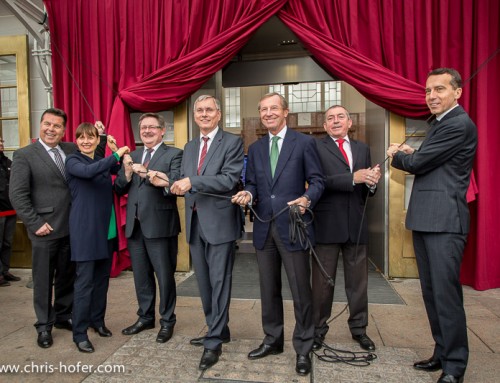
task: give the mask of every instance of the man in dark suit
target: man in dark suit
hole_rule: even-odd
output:
[[[368,304],[367,289],[368,285],[367,230],[367,220],[363,218],[367,194],[374,195],[375,186],[381,176],[379,166],[372,168],[369,147],[364,143],[349,139],[348,132],[352,124],[349,113],[344,107],[337,105],[329,108],[325,114],[324,128],[328,136],[318,141],[318,150],[325,177],[325,191],[315,207],[315,226],[316,250],[318,257],[326,272],[335,280],[338,259],[341,251],[344,268],[345,289],[350,311],[348,323],[353,338],[366,350],[375,350],[375,345],[365,332],[368,322]],[[334,289],[323,275],[317,263],[312,262],[312,273],[313,317],[315,327],[315,341],[312,349],[319,350],[329,328],[327,322],[331,314]]]
[[[175,196],[169,193],[167,188],[152,181],[163,179],[166,185],[178,178],[182,157],[182,150],[163,144],[163,137],[166,131],[166,122],[161,115],[154,113],[144,113],[139,120],[140,137],[145,147],[124,156],[123,165],[114,183],[115,191],[120,195],[128,194],[127,205],[126,228],[125,234],[128,240],[128,248],[130,253],[136,292],[139,307],[137,312],[138,320],[132,325],[122,330],[123,335],[132,335],[155,327],[156,277],[160,296],[159,310],[161,327],[155,340],[160,343],[166,343],[172,336],[175,323],[176,289],[174,274],[177,262],[178,242],[178,234],[180,230],[180,221]]]
[[[69,222],[69,213],[71,198],[64,172],[64,162],[67,155],[76,152],[76,144],[60,142],[64,135],[67,117],[64,111],[53,108],[46,110],[42,115],[40,125],[40,138],[34,143],[15,151],[11,170],[10,189],[10,197],[12,204],[18,215],[25,225],[32,244],[32,263],[34,308],[37,319],[35,326],[38,333],[37,344],[44,349],[53,345],[52,327],[72,330],[71,320],[73,299],[73,288],[75,268],[74,263],[70,261]],[[54,304],[52,305],[52,290],[54,286]]]
[[[477,143],[477,130],[475,125],[461,106],[457,102],[462,92],[462,82],[459,72],[450,68],[440,68],[429,72],[426,84],[426,102],[435,119],[419,149],[415,150],[408,145],[391,144],[386,153],[392,158],[392,166],[415,175],[406,218],[406,228],[413,231],[413,240],[423,297],[435,345],[432,357],[414,364],[415,369],[430,371],[442,369],[443,373],[437,382],[462,382],[468,361],[468,341],[462,289],[459,279],[460,266],[469,228],[469,212],[466,199]]]
[[[244,154],[242,141],[239,137],[224,131],[218,126],[221,116],[220,102],[212,96],[202,95],[194,102],[194,119],[200,130],[200,136],[187,143],[184,150],[181,172],[182,179],[171,185],[171,192],[185,196],[186,208],[186,234],[197,279],[208,331],[204,337],[191,339],[191,344],[205,347],[199,367],[202,371],[216,364],[222,351],[222,343],[230,341],[230,331],[228,326],[233,264],[234,264],[235,241],[242,236],[242,222],[240,208],[231,203],[230,199],[237,191],[237,186],[243,167]],[[216,194],[226,198],[219,199],[202,193]]]
[[[233,197],[233,202],[245,205],[252,200],[257,201],[255,206],[256,214],[264,220],[268,220],[288,205],[299,205],[301,214],[305,214],[305,207],[313,206],[319,199],[324,189],[323,175],[315,141],[312,137],[299,133],[287,127],[286,120],[289,112],[287,100],[277,92],[263,95],[258,107],[262,123],[270,133],[249,147],[245,190],[238,193]],[[269,222],[254,221],[253,242],[256,250],[259,269],[262,307],[262,321],[265,337],[262,344],[247,355],[252,360],[283,352],[284,332],[283,304],[281,293],[281,264],[285,267],[293,298],[296,323],[293,336],[293,344],[297,355],[296,362],[296,372],[301,375],[308,375],[311,369],[311,361],[309,355],[313,345],[314,329],[312,318],[312,303],[310,279],[309,253],[303,249],[299,243],[291,243],[289,236],[289,215],[287,211]],[[308,234],[314,245],[314,232],[309,225]]]
[[[9,197],[9,192],[10,174],[12,162],[4,153],[4,141],[2,137],[0,137],[0,286],[10,286],[10,281],[20,281],[21,278],[13,275],[10,271],[10,260],[12,252],[12,244],[16,226],[16,213],[12,206]]]

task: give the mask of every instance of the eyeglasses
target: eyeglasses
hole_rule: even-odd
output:
[[[162,126],[148,125],[141,125],[140,128],[140,130],[149,130],[160,129],[161,127]]]
[[[207,114],[211,114],[217,111],[218,110],[210,107],[206,108],[199,108],[195,109],[195,113],[200,115],[205,113]]]
[[[266,107],[260,108],[259,111],[261,114],[266,114],[270,111],[272,113],[276,113],[280,110],[283,109],[279,106],[275,105],[268,108],[269,107]]]

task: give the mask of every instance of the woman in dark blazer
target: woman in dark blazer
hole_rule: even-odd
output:
[[[100,139],[97,128],[90,123],[81,123],[76,130],[76,141],[79,151],[67,157],[66,162],[66,173],[72,199],[69,222],[71,250],[71,259],[76,262],[76,277],[74,287],[73,320],[73,339],[79,351],[84,352],[93,352],[94,348],[87,335],[87,330],[90,326],[103,337],[108,337],[112,335],[111,331],[105,326],[104,320],[112,259],[112,255],[115,248],[117,231],[113,202],[112,182],[111,174],[116,174],[120,167],[119,160],[124,154],[129,152],[129,147],[124,147],[117,149],[113,137],[107,136],[108,146],[115,153],[105,158],[95,157],[95,151]]]

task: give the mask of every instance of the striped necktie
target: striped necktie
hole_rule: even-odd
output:
[[[206,156],[207,154],[207,149],[209,137],[202,137],[202,138],[204,142],[201,153],[197,171],[197,174],[200,175],[201,170]]]
[[[62,157],[60,153],[56,148],[53,148],[49,150],[54,154],[54,161],[56,165],[60,171],[64,179],[66,180],[65,167]]]

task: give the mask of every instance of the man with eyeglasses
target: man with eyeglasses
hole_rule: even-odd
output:
[[[172,337],[175,324],[176,288],[174,276],[177,262],[178,242],[178,235],[180,231],[180,222],[175,196],[168,192],[168,186],[179,177],[182,154],[182,150],[162,143],[166,130],[166,123],[163,117],[156,113],[144,113],[139,119],[140,138],[145,146],[123,157],[123,165],[114,184],[115,191],[120,195],[128,194],[126,224],[125,234],[127,239],[132,264],[135,288],[139,307],[137,312],[138,318],[134,324],[122,330],[123,335],[132,335],[155,327],[156,276],[160,298],[159,306],[160,326],[156,342],[165,343]]]
[[[11,281],[20,281],[21,278],[13,275],[9,270],[10,266],[10,260],[12,252],[12,243],[16,225],[16,213],[9,199],[9,183],[11,166],[12,162],[4,153],[4,140],[0,136],[0,286],[9,286]]]
[[[61,142],[64,136],[67,119],[66,113],[60,109],[50,108],[41,115],[39,139],[31,145],[19,149],[14,152],[10,182],[10,198],[14,208],[26,227],[32,246],[32,264],[34,309],[37,319],[35,326],[38,334],[37,343],[41,348],[49,348],[53,345],[52,327],[72,331],[71,319],[73,300],[73,287],[75,275],[75,264],[71,261],[69,235],[69,216],[71,197],[66,178],[64,166],[65,157],[77,151],[76,144]]]
[[[253,242],[256,251],[259,270],[262,307],[262,324],[265,335],[263,342],[259,347],[248,354],[248,358],[253,360],[282,353],[284,345],[284,323],[281,269],[284,264],[293,299],[296,322],[292,340],[296,355],[296,372],[300,375],[308,375],[311,370],[311,360],[309,354],[313,346],[314,328],[312,317],[312,303],[310,279],[310,265],[309,252],[303,248],[299,242],[292,243],[289,236],[289,213],[275,215],[288,205],[298,205],[301,214],[306,214],[305,222],[311,218],[304,208],[315,205],[321,195],[324,187],[322,171],[315,140],[311,137],[295,131],[287,126],[286,119],[289,113],[288,103],[284,97],[277,93],[270,93],[263,96],[259,103],[258,108],[262,124],[268,129],[268,134],[249,147],[245,190],[238,193],[233,197],[233,202],[242,205],[257,201],[255,207],[256,215],[267,221],[254,220]],[[310,225],[307,232],[314,245],[314,233]]]
[[[180,180],[171,185],[171,192],[185,196],[186,206],[186,234],[197,279],[208,331],[204,336],[192,339],[190,343],[195,346],[203,346],[204,350],[199,365],[199,370],[206,370],[217,363],[222,351],[222,343],[230,342],[229,315],[230,297],[236,240],[242,236],[242,222],[240,208],[232,204],[230,199],[237,191],[237,186],[243,167],[244,156],[242,140],[237,136],[224,131],[218,125],[221,118],[220,102],[212,96],[202,95],[194,102],[194,119],[200,130],[200,136],[187,143],[184,149]],[[202,193],[217,194],[223,198],[216,198]]]

